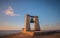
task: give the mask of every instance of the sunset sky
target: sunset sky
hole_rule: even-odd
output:
[[[28,14],[35,16],[38,16],[39,18],[39,23],[42,30],[59,30],[60,28],[60,1],[58,0],[0,0],[0,30],[22,30],[20,29],[24,27],[24,20],[25,22],[24,18],[25,20],[25,15]]]

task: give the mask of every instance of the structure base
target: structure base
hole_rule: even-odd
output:
[[[32,36],[37,35],[38,35],[42,32],[40,31],[25,31],[27,32],[21,31],[24,33]]]

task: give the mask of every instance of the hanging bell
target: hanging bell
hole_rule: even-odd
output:
[[[34,21],[32,17],[30,23],[34,23]]]

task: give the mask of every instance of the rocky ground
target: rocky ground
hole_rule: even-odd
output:
[[[0,36],[0,38],[60,38],[60,33],[53,33],[43,34],[31,36],[23,33],[18,33],[16,34],[8,35],[4,36]]]

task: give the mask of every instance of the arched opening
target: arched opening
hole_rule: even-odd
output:
[[[30,28],[32,32],[34,29],[34,23],[30,23]]]

